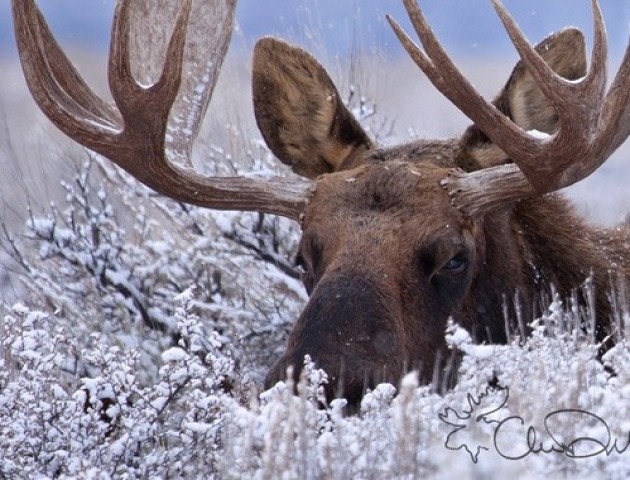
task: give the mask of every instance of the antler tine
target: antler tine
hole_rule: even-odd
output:
[[[553,190],[561,187],[567,177],[564,173],[559,177],[558,172],[571,172],[577,163],[575,158],[570,155],[561,155],[567,148],[567,144],[576,138],[591,139],[594,135],[597,123],[596,119],[600,112],[604,96],[607,76],[606,72],[607,46],[605,28],[600,8],[596,0],[592,1],[594,24],[594,36],[595,40],[590,71],[585,78],[579,81],[569,81],[556,74],[529,42],[500,0],[492,0],[494,7],[519,54],[541,90],[554,106],[558,114],[558,131],[545,143],[539,142],[540,149],[519,151],[518,146],[496,142],[519,166],[534,186],[541,190]],[[548,181],[553,176],[558,177],[555,186]],[[579,98],[579,101],[569,101],[571,97]]]
[[[181,81],[182,67],[188,20],[191,8],[191,0],[185,0],[178,14],[173,32],[168,43],[166,58],[160,78],[151,86],[144,87],[137,82],[132,73],[130,49],[131,29],[131,0],[121,0],[116,6],[112,30],[108,73],[110,88],[115,102],[123,118],[124,127],[122,133],[125,138],[137,135],[150,135],[151,141],[157,144],[160,151],[164,149],[165,136],[170,112],[177,96]],[[138,169],[144,170],[140,162],[133,158],[121,156],[116,162],[136,177],[141,173]],[[139,125],[147,126],[140,132],[136,131]],[[117,145],[111,145],[110,149],[117,150]],[[147,109],[145,105],[151,105],[152,109]],[[105,150],[104,154],[108,156],[109,151]],[[138,139],[126,139],[130,142]],[[163,161],[167,161],[164,155]]]
[[[418,47],[404,31],[398,22],[394,18],[389,15],[386,15],[387,20],[401,43],[407,52],[418,66],[429,78],[434,86],[441,91],[446,90],[448,87],[443,77],[435,67],[433,63],[423,50]]]
[[[186,39],[188,23],[192,6],[192,0],[185,0],[184,4],[179,12],[171,38],[167,48],[167,52],[166,57],[171,60],[165,63],[161,76],[155,86],[156,91],[158,88],[164,96],[170,99],[171,103],[175,101],[181,81],[184,57],[184,48]]]
[[[128,99],[133,98],[137,94],[142,94],[143,90],[134,79],[132,71],[129,45],[131,33],[130,10],[131,1],[126,0],[122,0],[116,3],[112,27],[109,60],[108,65],[108,81],[113,99],[123,115],[125,117],[124,107]]]
[[[606,29],[601,10],[597,0],[592,0],[592,5],[594,28],[594,43],[591,58],[591,63],[589,71],[586,77],[582,82],[586,91],[592,90],[593,94],[597,94],[603,98],[605,94],[607,79],[608,47]]]
[[[236,177],[203,177],[191,169],[182,168],[170,163],[165,153],[165,139],[169,115],[180,88],[187,28],[192,1],[185,0],[179,12],[167,49],[165,65],[157,82],[147,88],[141,85],[133,78],[129,48],[131,29],[130,0],[120,0],[117,5],[112,33],[109,67],[109,83],[119,114],[93,93],[81,78],[56,42],[34,0],[12,0],[16,36],[26,80],[36,102],[56,126],[73,139],[108,158],[149,187],[178,201],[215,209],[265,212],[299,220],[305,208],[312,189],[313,182],[279,177],[264,178]],[[228,3],[229,12],[233,13],[234,2]]]
[[[598,127],[598,138],[602,144],[606,139],[611,139],[607,146],[602,145],[597,149],[603,151],[602,156],[607,156],[616,150],[627,138],[630,134],[630,41],[629,41],[619,70],[616,75],[605,99]]]
[[[130,51],[131,25],[131,1],[123,0],[117,4],[114,16],[108,73],[111,93],[123,117],[137,115],[140,106],[146,102],[154,101],[153,106],[162,110],[158,112],[152,109],[146,120],[160,123],[160,127],[165,131],[169,113],[177,96],[181,80],[185,44],[188,21],[192,4],[191,0],[185,0],[178,14],[173,32],[169,41],[166,53],[166,61],[161,75],[157,82],[148,87],[143,87],[135,80],[132,72]]]
[[[440,91],[471,119],[516,165],[486,168],[472,173],[454,172],[443,181],[456,206],[470,216],[487,213],[495,208],[533,195],[547,193],[570,185],[586,177],[601,165],[608,157],[630,135],[630,44],[609,93],[605,96],[606,82],[607,42],[604,22],[598,0],[592,0],[594,24],[594,43],[590,70],[586,77],[577,81],[569,81],[556,74],[529,42],[500,0],[491,0],[522,60],[543,93],[554,107],[558,115],[558,129],[550,138],[536,140],[488,105],[465,79],[446,54],[430,28],[415,0],[403,0],[411,21],[425,48],[424,53],[409,39],[395,22],[390,22],[407,51]]]
[[[102,117],[107,120],[113,125],[118,124],[120,117],[114,108],[95,94],[82,79],[76,70],[69,61],[52,35],[51,31],[38,10],[36,8],[34,13],[37,18],[36,28],[41,40],[39,45],[46,46],[46,54],[49,59],[47,64],[51,71],[54,78],[58,83],[61,89],[66,92],[75,102],[89,112],[93,113],[97,117]]]
[[[49,119],[67,135],[80,134],[90,145],[94,145],[93,140],[102,135],[109,136],[118,118],[114,110],[93,93],[81,78],[72,64],[65,55],[52,35],[42,15],[33,0],[12,1],[12,12],[14,19],[16,39],[26,81],[31,93]]]
[[[607,49],[605,31],[602,16],[596,1],[593,2],[595,33],[595,43],[591,68],[586,78],[577,82],[568,80],[555,73],[527,39],[521,29],[500,0],[492,0],[493,5],[508,34],[524,63],[536,81],[540,89],[560,113],[570,113],[571,121],[575,115],[575,104],[566,105],[566,98],[572,95],[581,95],[589,98],[596,97],[601,98],[606,82],[606,65]],[[585,110],[592,110],[592,105],[588,102],[585,106]],[[560,114],[558,119],[562,122],[564,116]]]
[[[436,88],[466,115],[500,147],[505,146],[518,151],[536,151],[540,149],[539,142],[525,132],[504,115],[492,104],[484,99],[466,78],[450,58],[436,37],[424,15],[415,0],[403,0],[411,22],[425,49],[425,53],[412,41],[395,21],[389,20],[396,34],[419,67],[430,79]]]

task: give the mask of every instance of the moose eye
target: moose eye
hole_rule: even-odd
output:
[[[468,262],[463,256],[457,255],[451,259],[444,265],[443,269],[449,272],[454,273],[458,273],[462,271],[466,268]]]

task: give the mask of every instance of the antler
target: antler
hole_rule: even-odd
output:
[[[498,146],[510,157],[514,164],[492,167],[469,173],[455,171],[443,181],[457,207],[469,216],[481,215],[497,207],[532,196],[551,192],[575,183],[591,174],[624,142],[630,133],[630,45],[626,51],[621,67],[610,89],[606,95],[606,73],[607,47],[605,27],[597,0],[592,0],[594,20],[594,44],[589,74],[578,81],[570,81],[559,76],[550,68],[527,40],[514,20],[499,0],[491,0],[521,58],[542,91],[556,109],[558,117],[558,130],[548,138],[538,138],[524,131],[479,94],[448,56],[433,32],[415,0],[403,0],[413,26],[424,47],[424,51],[418,47],[392,18],[388,20],[405,49],[438,90],[464,113]]]
[[[231,177],[203,177],[193,170],[170,163],[164,150],[169,116],[180,89],[188,20],[190,15],[192,0],[184,0],[176,19],[174,29],[166,48],[166,60],[159,79],[147,88],[134,80],[130,55],[131,0],[119,0],[115,11],[108,68],[110,89],[117,109],[109,105],[92,92],[58,45],[34,0],[11,0],[17,43],[27,84],[38,105],[55,125],[71,138],[111,160],[147,186],[176,200],[214,209],[256,211],[281,215],[298,220],[306,205],[312,182],[275,177],[267,178]],[[219,46],[205,64],[213,71],[205,73],[211,80],[202,86],[208,97],[201,105],[191,105],[189,113],[200,120],[214,85],[226,48]],[[228,43],[236,0],[227,0],[229,26],[221,39]],[[190,150],[189,145],[179,145],[178,152],[187,155]]]

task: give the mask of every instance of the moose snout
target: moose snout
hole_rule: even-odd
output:
[[[286,380],[288,371],[292,371],[296,383],[300,380],[306,354],[315,364],[316,368],[322,369],[328,374],[328,383],[324,386],[328,400],[339,397],[346,398],[350,404],[358,404],[365,390],[383,381],[397,382],[402,372],[402,364],[399,359],[404,358],[403,341],[404,334],[395,315],[388,307],[387,298],[379,288],[364,277],[343,275],[323,280],[317,287],[289,337],[286,351],[270,370],[265,381],[265,387],[270,388],[279,381]]]

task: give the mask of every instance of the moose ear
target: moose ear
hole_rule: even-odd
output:
[[[506,85],[493,102],[496,107],[523,129],[527,131],[535,130],[550,134],[557,130],[557,112],[539,88],[534,78],[521,60],[516,65]],[[581,31],[575,28],[566,28],[545,38],[535,48],[540,55],[557,74],[569,80],[576,80],[586,75],[587,63],[585,39]],[[474,124],[467,130],[462,139],[462,158],[459,166],[468,171],[509,162],[507,156],[484,135]]]
[[[344,160],[353,154],[372,147],[370,139],[353,116],[342,103],[337,90],[324,68],[308,53],[275,38],[262,38],[255,46],[253,62],[253,93],[255,117],[259,128],[267,144],[274,154],[297,173],[310,178],[339,169]]]

